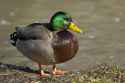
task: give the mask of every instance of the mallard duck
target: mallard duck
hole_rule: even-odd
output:
[[[56,64],[62,63],[67,61],[73,58],[76,54],[78,50],[78,43],[77,38],[73,35],[72,31],[80,33],[82,32],[82,30],[78,28],[78,27],[73,21],[71,17],[66,12],[58,11],[60,12],[56,12],[51,18],[50,22],[46,23],[33,23],[29,25],[21,27],[16,27],[16,31],[10,35],[11,43],[14,46],[25,56],[34,61],[38,63],[41,76],[49,75],[43,70],[41,70],[41,67],[44,65],[51,65],[53,66],[52,70],[52,74],[56,75],[59,74],[61,75],[64,74],[65,71],[61,70],[56,68]]]

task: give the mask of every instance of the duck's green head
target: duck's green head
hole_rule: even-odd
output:
[[[52,25],[52,29],[55,30],[65,29],[69,29],[75,32],[81,33],[82,32],[75,23],[74,24],[70,15],[69,16],[66,12],[58,11],[60,12],[56,12],[52,17],[50,21],[51,25]]]

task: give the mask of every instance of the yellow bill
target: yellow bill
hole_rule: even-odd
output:
[[[75,23],[71,22],[68,28],[71,30],[75,32],[82,33],[82,31]]]

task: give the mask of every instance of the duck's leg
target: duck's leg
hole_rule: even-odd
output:
[[[65,74],[66,73],[68,72],[60,69],[58,69],[57,70],[56,65],[53,65],[53,69],[52,74],[55,75],[60,76]]]
[[[42,65],[38,63],[39,71],[38,73],[40,77],[48,77],[50,75],[46,73],[45,73],[43,69],[42,71],[42,67],[46,66],[44,65]]]

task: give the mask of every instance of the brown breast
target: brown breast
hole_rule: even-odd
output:
[[[62,30],[64,31],[60,31],[56,33],[56,37],[57,35],[56,40],[53,45],[54,51],[56,62],[57,63],[61,63],[69,60],[73,58],[76,54],[78,50],[78,44],[77,40],[74,35],[70,32],[66,30]]]

